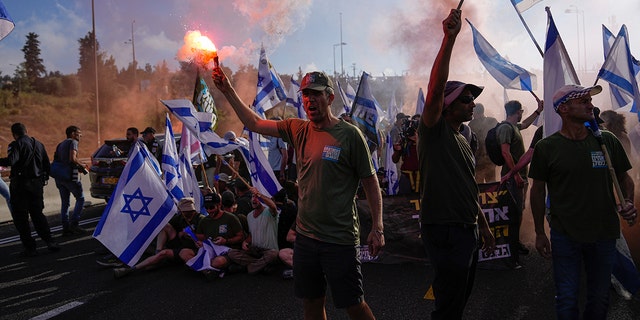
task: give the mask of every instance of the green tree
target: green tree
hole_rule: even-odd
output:
[[[78,70],[78,77],[82,86],[82,92],[95,92],[95,63],[94,58],[99,49],[99,42],[93,40],[95,39],[94,33],[90,31],[86,36],[78,40],[79,46],[79,61],[80,67]],[[96,48],[94,49],[94,43]],[[101,61],[98,62],[100,65]]]
[[[30,85],[36,87],[38,90],[38,81],[42,76],[46,75],[46,70],[43,61],[40,57],[41,50],[40,49],[40,42],[36,33],[31,32],[27,34],[27,40],[22,50],[24,54],[24,61],[23,65],[26,78]]]

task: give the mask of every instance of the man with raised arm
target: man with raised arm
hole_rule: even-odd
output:
[[[220,68],[214,68],[213,79],[216,86],[225,96],[245,126],[250,130],[267,136],[280,137],[295,148],[299,182],[299,211],[296,223],[297,236],[294,248],[294,284],[296,296],[303,299],[304,319],[326,319],[325,303],[326,285],[330,287],[336,308],[345,308],[351,319],[375,319],[364,298],[359,250],[360,229],[355,197],[358,184],[362,183],[371,211],[372,227],[367,239],[370,254],[376,256],[385,244],[383,230],[381,194],[368,147],[362,133],[354,126],[335,117],[330,108],[334,95],[333,83],[324,72],[310,72],[305,75],[301,83],[303,105],[309,120],[289,119],[278,121],[264,119],[254,112],[240,99],[228,78]]]
[[[421,223],[421,232],[426,251],[433,264],[434,270],[433,290],[435,297],[435,308],[431,315],[432,319],[461,319],[467,301],[472,289],[478,256],[478,231],[482,237],[485,250],[492,252],[495,246],[495,241],[478,202],[478,187],[475,180],[475,158],[469,143],[459,131],[463,122],[471,120],[473,114],[474,100],[482,91],[482,87],[455,81],[447,81],[451,55],[456,38],[461,28],[461,11],[454,8],[443,22],[444,39],[432,67],[424,109],[418,130],[419,136],[418,152],[420,169],[422,178]]]

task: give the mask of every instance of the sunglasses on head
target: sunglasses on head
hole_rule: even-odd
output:
[[[475,99],[475,97],[474,96],[470,96],[466,95],[464,96],[460,96],[456,99],[459,101],[466,104],[473,102]]]

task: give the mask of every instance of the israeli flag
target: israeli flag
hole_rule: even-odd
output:
[[[248,146],[241,145],[239,151],[240,149],[251,176],[251,182],[252,186],[257,188],[260,193],[272,196],[276,194],[282,187],[276,177],[265,155],[260,146],[259,134],[249,131],[249,141]]]
[[[367,139],[368,146],[371,152],[376,150],[380,143],[377,129],[377,125],[379,118],[378,110],[380,110],[379,104],[376,100],[371,91],[368,82],[369,74],[363,72],[355,99],[353,105],[351,116],[356,125]]]
[[[114,191],[94,232],[93,237],[99,241],[123,262],[130,266],[134,266],[139,260],[145,250],[156,236],[174,215],[177,211],[176,205],[172,197],[168,192],[162,180],[155,172],[150,163],[152,157],[141,152],[139,144],[134,144],[120,179]]]
[[[336,80],[335,78],[335,83],[337,84],[339,93],[341,98],[343,102],[343,108],[345,112],[346,113],[351,114],[351,109],[353,105],[353,100],[355,99],[355,95],[356,95],[355,91],[351,85],[347,83],[347,87],[345,91],[337,78]]]
[[[182,177],[179,171],[179,161],[171,123],[168,113],[166,116],[166,124],[162,157],[161,167],[164,174],[164,179],[167,190],[173,195],[177,202],[184,197],[184,193],[182,189]]]
[[[208,214],[204,205],[204,200],[202,192],[200,190],[199,184],[192,165],[187,148],[181,150],[179,156],[178,172],[179,176],[179,184],[183,194],[186,197],[190,197],[194,198],[194,203],[195,207],[201,209],[198,211],[206,215]]]
[[[636,71],[634,67],[634,59],[630,52],[626,25],[623,24],[618,34],[606,57],[605,61],[600,70],[597,78],[605,80],[618,89],[622,93],[627,95],[634,100],[634,106],[638,106],[640,102],[640,92],[636,78]],[[634,112],[638,113],[638,110],[631,109]]]
[[[482,35],[468,19],[466,19],[472,29],[474,49],[479,59],[488,72],[506,89],[526,90],[529,91],[536,89],[536,76],[533,74],[503,58],[496,50]]]
[[[1,0],[0,2],[0,40],[1,40],[7,36],[14,28],[15,24],[6,9],[6,8],[2,2]]]
[[[578,77],[554,22],[550,9],[547,8],[548,22],[543,65],[544,101],[553,101],[553,94],[561,87],[568,84],[580,84]],[[544,132],[543,136],[546,137],[556,132],[561,128],[562,120],[556,112],[554,108],[544,108],[543,112],[544,122]]]
[[[299,92],[300,88],[300,84],[291,78],[290,82],[290,86],[289,93],[287,97],[287,104],[293,106],[297,111],[298,118],[303,119],[307,119],[306,113],[302,104],[301,92]]]
[[[287,97],[284,91],[284,87],[278,74],[268,60],[264,47],[262,47],[260,53],[260,57],[258,71],[257,93],[253,105],[256,112],[264,117],[264,113],[268,110],[274,107],[281,101],[286,101]]]
[[[186,262],[187,266],[196,271],[212,270],[219,271],[221,270],[211,267],[211,260],[217,256],[226,255],[230,249],[229,247],[216,245],[209,239],[207,239],[202,242],[203,246],[199,248],[197,254],[192,258]]]
[[[236,143],[227,141],[220,137],[214,132],[210,130],[212,117],[210,113],[197,112],[191,101],[184,99],[176,100],[160,100],[183,124],[203,146],[208,154],[224,154],[236,149],[240,146]]]

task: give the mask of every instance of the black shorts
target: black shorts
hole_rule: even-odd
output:
[[[329,285],[336,308],[344,308],[359,304],[364,301],[363,280],[361,269],[361,263],[359,259],[359,249],[354,245],[340,245],[323,242],[297,234],[294,249],[294,284],[296,297],[306,299],[317,299],[325,296],[327,284]]]

